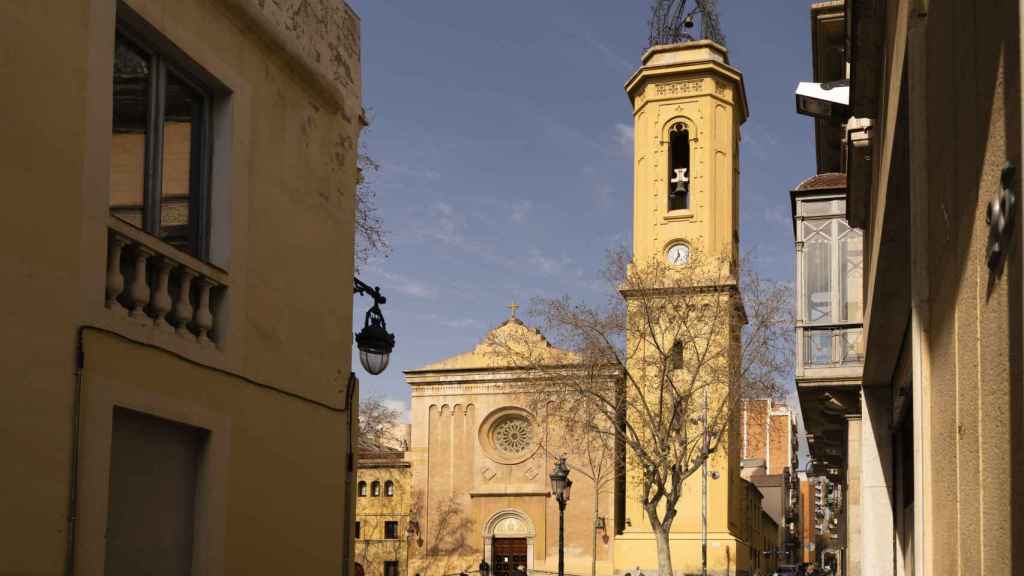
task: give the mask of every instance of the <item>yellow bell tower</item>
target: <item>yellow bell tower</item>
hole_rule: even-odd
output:
[[[662,256],[668,258],[672,247],[678,245],[699,249],[710,257],[735,255],[738,247],[739,205],[738,177],[739,173],[738,152],[741,125],[747,118],[747,104],[741,73],[729,65],[726,49],[710,41],[704,40],[654,47],[643,54],[641,67],[626,84],[626,90],[633,105],[635,138],[633,248],[634,261],[639,262]]]
[[[673,265],[684,265],[694,250],[709,258],[735,263],[738,256],[739,230],[739,173],[738,150],[741,125],[749,115],[741,72],[729,65],[727,49],[707,39],[652,47],[643,55],[641,66],[624,86],[634,108],[634,182],[633,263],[639,265],[659,258]],[[754,513],[742,504],[752,499],[740,474],[738,443],[727,440],[708,466],[715,471],[707,482],[707,543],[708,574],[733,574],[756,567],[746,516]],[[625,529],[615,537],[613,562],[615,574],[657,574],[656,539],[637,496],[639,485],[628,478],[625,484]],[[699,472],[687,479],[669,538],[673,568],[679,574],[701,573],[704,528],[702,519],[703,475]]]

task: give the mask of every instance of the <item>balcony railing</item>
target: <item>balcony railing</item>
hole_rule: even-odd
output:
[[[846,366],[863,364],[863,355],[860,349],[860,340],[864,330],[859,326],[852,327],[842,326],[828,326],[820,327],[804,326],[800,328],[802,333],[803,365],[809,367]]]
[[[228,281],[226,273],[188,255],[112,216],[108,220],[108,244],[106,278],[106,306],[114,312],[161,331],[175,334],[181,338],[194,341],[205,347],[217,347],[223,342],[223,335],[217,312],[227,290]]]

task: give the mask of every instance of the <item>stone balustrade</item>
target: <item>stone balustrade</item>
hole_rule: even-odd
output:
[[[223,342],[224,335],[220,329],[217,311],[227,290],[228,280],[225,272],[201,261],[111,216],[108,222],[108,244],[106,278],[106,305],[110,310],[135,322],[195,342],[204,347],[214,347]]]

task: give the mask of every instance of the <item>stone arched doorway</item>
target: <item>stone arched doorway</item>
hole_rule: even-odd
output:
[[[533,524],[528,515],[520,511],[512,509],[506,509],[493,514],[485,525],[484,530],[485,557],[491,565],[491,573],[495,576],[504,576],[505,568],[513,568],[520,563],[524,563],[528,571],[534,568],[534,543],[536,532]]]

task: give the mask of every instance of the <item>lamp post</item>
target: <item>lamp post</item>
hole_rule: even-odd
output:
[[[708,576],[708,561],[707,557],[708,539],[708,461],[709,454],[708,420],[709,398],[708,386],[704,386],[704,393],[703,424],[703,447],[702,449],[704,460],[702,464],[702,510],[701,514],[702,520],[702,544],[701,548],[702,566],[702,576]]]
[[[368,295],[373,299],[374,305],[366,312],[364,327],[355,337],[357,346],[360,351],[360,361],[365,370],[373,375],[381,374],[387,367],[390,354],[395,346],[395,336],[387,331],[385,321],[379,306],[386,303],[386,299],[380,292],[379,287],[372,287],[358,279],[354,277],[354,293]]]
[[[405,573],[408,574],[412,572],[410,564],[410,552],[413,540],[413,536],[417,536],[417,544],[422,547],[422,540],[418,520],[409,519],[406,531],[406,560]]]
[[[552,492],[559,506],[559,553],[558,572],[559,576],[564,576],[564,514],[566,503],[569,501],[572,482],[568,477],[569,473],[565,457],[561,455],[558,459],[550,476]]]

